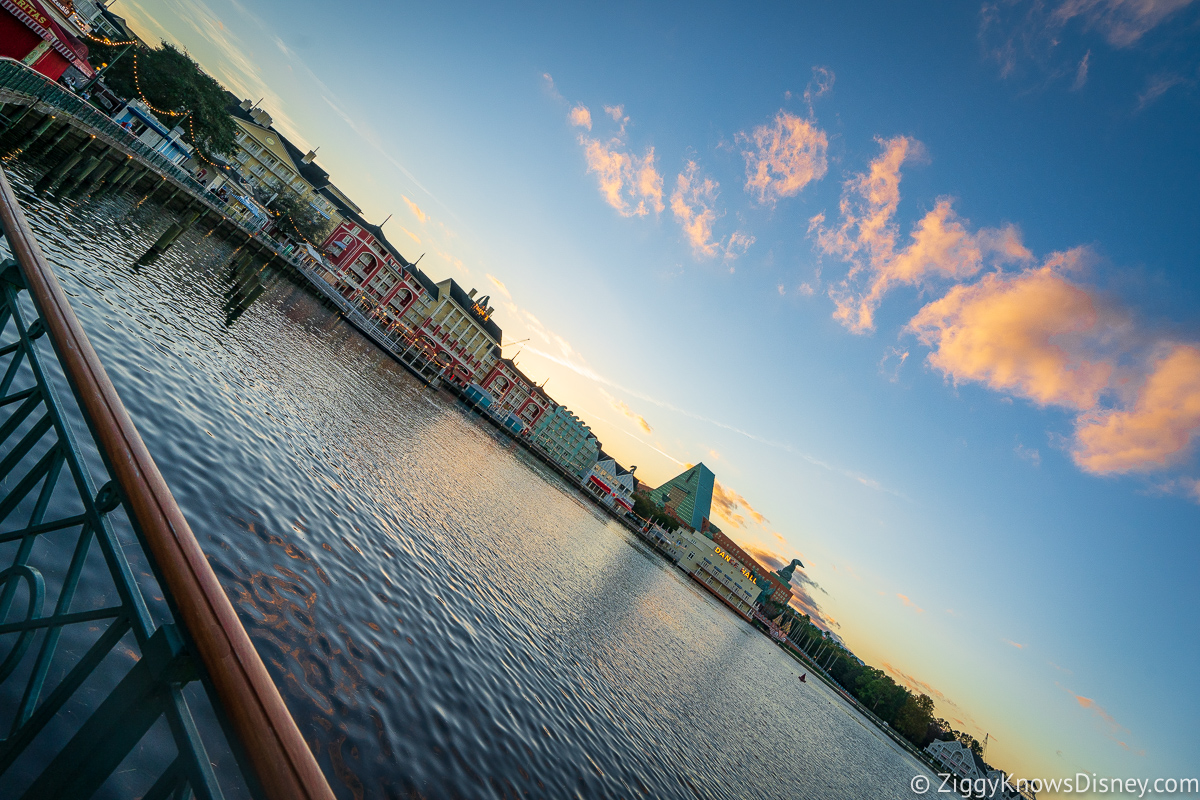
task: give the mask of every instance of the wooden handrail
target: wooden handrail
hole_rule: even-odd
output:
[[[127,509],[141,529],[153,559],[212,684],[222,709],[268,800],[333,800],[334,794],[272,680],[124,406],[37,243],[4,171],[0,168],[0,219],[11,249],[89,426],[125,499]]]

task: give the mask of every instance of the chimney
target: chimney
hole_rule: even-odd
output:
[[[241,101],[240,108],[245,111],[249,111],[251,109],[252,105],[251,101],[248,99]]]
[[[310,150],[302,159],[302,163],[307,164],[311,164],[314,160],[316,156],[316,150]]]
[[[489,318],[493,315],[494,307],[489,306],[486,310],[486,314]]]
[[[270,127],[272,123],[272,119],[269,113],[260,108],[251,112],[251,116],[255,123],[263,127]]]
[[[474,299],[477,293],[477,289],[473,288],[469,291],[468,296],[472,299]]]

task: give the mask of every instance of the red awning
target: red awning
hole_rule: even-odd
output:
[[[627,502],[623,499],[619,497],[614,497],[615,502],[620,505],[628,511],[633,510],[633,507]]]
[[[86,76],[91,77],[95,71],[87,61],[87,47],[75,36],[61,27],[45,10],[38,0],[0,0],[0,5],[19,19],[52,47],[57,52]]]
[[[594,483],[608,493],[612,493],[610,488],[604,483],[593,475],[589,476],[589,481]]]

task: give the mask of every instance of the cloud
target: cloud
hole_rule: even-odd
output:
[[[901,601],[904,606],[914,609],[918,613],[924,613],[924,609],[920,607],[905,595],[896,592],[896,597]]]
[[[637,413],[625,402],[614,397],[604,390],[600,390],[612,408],[620,413],[636,422],[641,429],[646,433],[653,433],[653,429],[644,417]]]
[[[507,299],[512,300],[512,296],[504,283],[494,276],[487,272],[485,276]],[[536,320],[531,314],[529,318]]]
[[[1123,748],[1137,755],[1145,755],[1144,750],[1134,750],[1126,740],[1131,738],[1131,731],[1118,723],[1109,713],[1094,700],[1066,690],[1074,699],[1081,708],[1092,712],[1107,736]]]
[[[903,366],[910,354],[909,351],[894,347],[890,347],[885,353],[878,364],[879,373],[888,378],[889,382],[894,383],[898,382],[899,378],[899,374]],[[889,368],[887,365],[895,358],[894,367]]]
[[[1062,26],[1076,18],[1083,20],[1085,28],[1098,30],[1112,46],[1119,48],[1129,47],[1175,12],[1191,4],[1192,0],[1065,0],[1051,11],[1051,19]]]
[[[580,142],[584,147],[588,173],[596,173],[599,180],[601,193],[607,203],[625,217],[646,216],[651,212],[660,213],[664,208],[662,178],[655,166],[654,148],[650,146],[640,158],[625,151],[623,143],[617,138],[607,142],[580,136]]]
[[[1131,408],[1096,411],[1083,416],[1076,430],[1072,455],[1076,463],[1086,471],[1099,474],[1157,470],[1172,466],[1188,455],[1200,430],[1200,346],[1173,345],[1154,362]]]
[[[1114,48],[1130,48],[1173,14],[1191,4],[1193,0],[1058,0],[1052,3],[1041,0],[1005,0],[1001,2],[986,2],[981,5],[978,37],[986,56],[1000,64],[1001,77],[1011,77],[1029,65],[1052,81],[1074,76],[1073,89],[1081,88],[1090,62],[1090,50],[1081,57],[1070,45],[1066,35],[1067,26],[1077,22],[1085,32],[1096,31]]]
[[[565,99],[558,90],[552,77],[549,73],[543,73],[542,76],[544,89],[548,95],[557,101],[565,102]]]
[[[1019,649],[1023,649],[1028,645],[1018,643],[1004,638],[1003,642],[1008,645],[1014,648]]]
[[[797,195],[809,182],[822,179],[827,171],[826,153],[828,144],[826,134],[812,122],[780,110],[772,122],[753,129],[750,134],[740,133],[735,137],[737,141],[751,145],[751,149],[743,151],[747,176],[745,190],[764,204],[772,204],[781,198]],[[809,100],[809,91],[804,94]]]
[[[986,265],[1028,261],[1032,257],[1014,226],[970,232],[967,221],[957,217],[948,198],[942,198],[914,227],[905,246],[898,245],[899,231],[894,219],[900,200],[901,165],[922,152],[920,143],[905,136],[878,141],[883,151],[864,172],[854,176],[844,184],[837,225],[827,225],[824,213],[811,218],[809,228],[819,252],[841,259],[850,266],[845,279],[830,288],[829,293],[835,304],[834,318],[858,334],[874,329],[874,314],[888,290],[900,285],[923,286],[936,279],[960,280],[973,276]]]
[[[712,505],[715,512],[722,519],[737,528],[745,528],[746,516],[738,512],[742,509],[755,522],[764,526],[770,522],[759,512],[740,494],[726,487],[719,482],[714,482]],[[791,560],[781,560],[776,569],[780,568]]]
[[[927,362],[954,382],[977,381],[995,390],[1027,398],[1040,405],[1057,405],[1079,410],[1094,409],[1115,368],[1108,360],[1088,353],[1109,329],[1119,328],[1125,321],[1099,307],[1091,293],[1070,282],[1061,274],[1080,258],[1080,250],[1053,256],[1045,265],[1012,275],[991,272],[974,285],[957,285],[944,296],[921,309],[908,325],[923,343],[933,348]]]
[[[811,117],[814,101],[831,91],[835,81],[835,75],[833,71],[825,67],[815,66],[812,68],[813,76],[806,88],[803,96]]]
[[[585,128],[590,132],[592,128],[592,121],[589,109],[584,104],[578,104],[571,108],[568,115],[568,119],[571,125]]]
[[[1146,87],[1137,97],[1137,110],[1142,110],[1152,104],[1170,89],[1177,85],[1190,83],[1185,77],[1172,73],[1166,73],[1153,76],[1148,79]]]
[[[1081,90],[1086,83],[1088,77],[1089,63],[1092,50],[1088,50],[1080,61],[1076,71],[1076,76],[1071,88],[1075,91]]]
[[[422,243],[421,239],[414,233],[408,230],[407,228],[401,227],[401,230],[411,238],[419,245],[423,244]]]
[[[408,207],[413,215],[423,224],[427,221],[428,217],[426,213],[414,202],[402,194],[402,199]]]
[[[1036,467],[1040,466],[1041,462],[1040,452],[1035,448],[1028,448],[1019,443],[1014,448],[1014,452],[1018,457],[1030,462]]]
[[[696,161],[688,161],[684,172],[677,175],[676,186],[670,198],[672,212],[682,228],[696,256],[712,258],[722,253],[727,260],[745,253],[755,238],[739,230],[732,233],[726,241],[713,240],[713,224],[719,216],[714,207],[717,201],[719,185],[716,181],[706,176],[701,178]]]

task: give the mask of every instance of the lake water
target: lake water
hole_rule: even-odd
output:
[[[303,290],[283,279],[268,287],[247,309],[230,308],[230,245],[198,225],[152,265],[134,263],[175,216],[131,196],[58,205],[28,190],[46,166],[16,162],[5,165],[41,242],[95,347],[294,715],[339,797],[512,798],[908,798],[917,763],[849,710],[820,681],[798,682],[799,665],[516,446],[447,397],[424,387]]]

